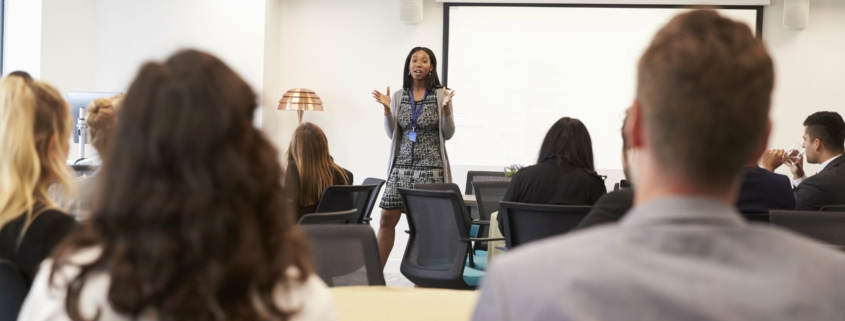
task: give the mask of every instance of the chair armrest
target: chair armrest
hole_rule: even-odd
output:
[[[372,218],[365,218],[364,217],[363,222],[369,224],[369,222],[373,221],[372,220]]]
[[[490,221],[488,220],[474,220],[470,223],[473,225],[490,225]]]
[[[486,242],[499,241],[503,241],[506,239],[504,238],[461,238],[460,240],[464,242],[469,242],[473,241]]]
[[[406,234],[410,234],[410,230],[406,230],[404,231]]]

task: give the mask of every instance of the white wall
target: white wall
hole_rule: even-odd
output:
[[[4,74],[14,71],[25,71],[34,77],[39,77],[41,73],[40,57],[41,53],[41,42],[42,0],[5,0],[4,22],[3,70]]]
[[[162,60],[179,49],[194,48],[212,53],[223,60],[246,80],[260,96],[263,89],[264,65],[265,0],[150,0],[142,1],[120,0],[44,0],[43,30],[45,34],[41,42],[40,63],[44,79],[58,87],[60,91],[83,91],[126,92],[142,63],[153,60]],[[73,145],[69,159],[76,159],[77,147]],[[256,125],[261,123],[260,108],[256,113]],[[86,149],[86,156],[90,155],[93,149]]]
[[[805,30],[799,31],[789,30],[783,27],[783,0],[773,0],[771,5],[765,9],[764,29],[763,36],[775,63],[776,75],[776,87],[774,92],[772,117],[774,122],[773,134],[770,140],[770,148],[789,148],[792,143],[800,143],[803,133],[803,121],[810,114],[817,111],[835,111],[845,116],[845,96],[842,92],[845,81],[845,1],[837,0],[811,0],[809,25]],[[817,169],[817,165],[805,165],[805,172],[812,175]],[[784,167],[777,171],[788,175],[788,168]]]

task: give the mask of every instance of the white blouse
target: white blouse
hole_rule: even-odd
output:
[[[65,308],[65,299],[67,291],[67,284],[77,276],[80,271],[78,266],[68,265],[56,272],[54,286],[50,284],[50,271],[54,263],[50,258],[43,262],[20,312],[18,320],[25,321],[70,320]],[[289,320],[296,321],[327,320],[337,320],[330,291],[322,280],[317,275],[311,275],[306,281],[290,289],[278,286],[275,291],[275,301],[280,309],[298,309],[298,312]],[[101,320],[132,320],[127,316],[119,314],[111,308],[107,296],[111,277],[105,273],[94,273],[88,277],[80,295],[80,310],[84,318],[91,318],[99,311]],[[69,261],[78,264],[94,261],[100,254],[101,248],[89,248],[73,255]],[[146,311],[139,316],[139,320],[156,320],[154,311]],[[289,278],[296,278],[300,272],[292,266],[286,271]]]

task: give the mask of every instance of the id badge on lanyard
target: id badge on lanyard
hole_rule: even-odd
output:
[[[411,105],[412,117],[412,129],[409,135],[409,140],[413,142],[417,142],[417,134],[415,130],[417,125],[418,118],[423,110],[428,93],[427,89],[420,104],[419,108],[417,108],[416,103],[414,97],[414,93],[413,89],[409,89],[410,101]]]

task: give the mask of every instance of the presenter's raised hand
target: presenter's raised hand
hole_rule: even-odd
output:
[[[442,108],[443,106],[443,115],[444,117],[448,117],[451,115],[452,111],[450,107],[449,106],[449,101],[450,103],[455,94],[454,90],[450,91],[446,89],[444,89],[444,98]]]
[[[383,94],[377,90],[375,90],[371,93],[376,101],[377,102],[383,105],[384,108],[389,111],[390,105],[390,90],[389,86],[388,86],[385,94]]]

